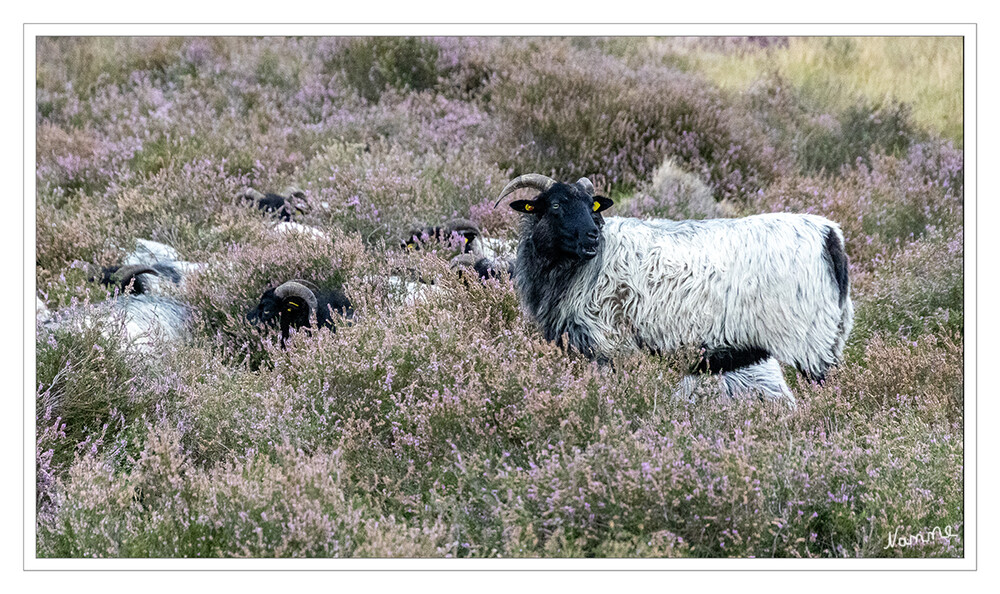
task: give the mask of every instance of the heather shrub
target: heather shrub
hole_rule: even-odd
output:
[[[678,220],[711,218],[718,215],[722,209],[721,205],[717,204],[708,186],[698,177],[677,166],[671,159],[667,159],[654,172],[649,182],[641,185],[639,190],[625,201],[616,201],[617,211],[631,216],[673,219]]]
[[[81,99],[93,95],[100,87],[120,85],[125,83],[133,72],[142,71],[166,75],[177,66],[179,50],[185,39],[176,37],[63,37],[38,38],[37,47],[37,83],[40,88],[55,88],[69,85]]]
[[[519,146],[502,164],[520,172],[535,171],[568,179],[590,174],[609,182],[632,187],[649,176],[665,157],[673,157],[708,180],[718,198],[742,198],[757,191],[782,171],[786,158],[760,139],[751,120],[725,103],[724,97],[694,75],[663,67],[631,68],[619,60],[598,52],[579,50],[560,40],[525,40],[505,52],[504,75],[492,80],[488,109],[508,125]],[[615,78],[604,76],[608,72],[616,72]]]
[[[64,469],[76,451],[100,451],[110,458],[119,459],[130,445],[126,435],[132,431],[134,422],[152,413],[157,399],[144,388],[145,380],[156,372],[140,354],[130,348],[120,339],[122,318],[100,309],[91,309],[89,323],[74,323],[71,319],[84,313],[62,313],[68,319],[58,328],[40,327],[36,335],[36,391],[35,406],[40,448],[44,441],[50,457],[48,463],[54,471]],[[58,439],[41,439],[53,427],[58,427]]]
[[[369,152],[358,152],[333,144],[312,160],[305,174],[315,180],[313,187],[320,201],[328,206],[316,216],[322,224],[360,234],[367,243],[398,241],[409,228],[416,224],[438,224],[455,217],[468,217],[471,205],[487,201],[501,192],[503,177],[494,164],[490,165],[480,154],[417,152],[394,145],[385,149],[374,149]]]
[[[869,105],[861,104],[850,107],[838,116],[836,125],[831,126],[815,125],[808,127],[803,133],[804,138],[798,152],[798,160],[802,169],[809,173],[835,172],[845,165],[851,164],[859,160],[870,165],[869,153],[899,156],[904,154],[912,142],[914,131],[910,119],[908,106],[900,103],[891,103],[887,105]]]
[[[844,389],[858,395],[858,405],[866,410],[877,411],[889,407],[904,408],[907,413],[918,416],[926,423],[961,424],[964,407],[964,385],[962,337],[956,333],[943,332],[938,334],[927,334],[911,340],[888,336],[876,335],[866,342],[864,355],[852,367],[851,377],[843,376]]]
[[[433,42],[413,37],[373,37],[369,38],[353,38],[346,41],[340,51],[334,56],[329,66],[343,72],[347,84],[356,90],[361,97],[370,102],[377,102],[387,87],[402,91],[409,90],[417,92],[435,88],[438,82],[438,48]]]
[[[964,275],[963,271],[964,235],[960,229],[953,238],[945,241],[940,232],[933,229],[928,237],[908,244],[899,252],[884,255],[871,275],[860,275],[855,283],[856,290],[864,297],[857,309],[856,333],[861,338],[876,332],[912,337],[927,333],[961,331],[964,326]]]
[[[60,506],[66,513],[42,529],[46,546],[39,552],[44,556],[69,557],[258,557],[419,556],[442,555],[448,551],[441,525],[408,525],[392,517],[372,516],[347,497],[340,484],[346,471],[337,451],[309,455],[284,447],[276,462],[258,456],[205,471],[193,465],[180,442],[177,428],[150,426],[147,444],[136,461],[136,467],[127,481],[116,480],[112,469],[94,456],[84,457],[70,472]],[[152,514],[147,510],[163,510]]]
[[[910,114],[910,105],[896,101],[881,102],[860,102],[831,113],[819,108],[784,76],[776,72],[771,72],[753,84],[747,91],[744,99],[753,118],[758,121],[773,144],[794,155],[799,170],[806,174],[821,174],[836,175],[844,166],[852,166],[859,161],[871,166],[870,154],[902,157],[918,135]]]

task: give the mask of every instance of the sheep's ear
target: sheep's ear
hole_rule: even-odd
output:
[[[537,214],[537,202],[533,200],[518,200],[510,203],[511,208],[516,211],[531,214]]]
[[[295,297],[291,297],[285,300],[284,305],[285,310],[289,312],[294,312],[298,311],[307,306],[303,302],[303,301]]]
[[[603,196],[593,196],[593,212],[601,212],[611,207],[614,203],[611,199]]]

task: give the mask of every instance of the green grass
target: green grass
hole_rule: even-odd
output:
[[[648,43],[663,52],[665,61],[681,62],[687,69],[701,73],[723,88],[738,92],[746,91],[760,78],[776,72],[802,91],[803,95],[816,107],[833,113],[852,107],[859,97],[872,104],[905,103],[912,106],[914,119],[919,125],[954,141],[958,147],[963,145],[963,46],[961,37],[832,37],[792,37],[786,47],[776,47],[739,53],[708,51],[702,48],[679,48],[676,44],[653,39]]]

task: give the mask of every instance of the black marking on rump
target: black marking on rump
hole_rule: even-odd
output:
[[[796,368],[801,375],[810,381],[822,384],[825,380],[825,374],[829,366],[825,364],[823,370],[814,373],[806,369],[799,365],[796,365]]]
[[[848,259],[843,246],[832,227],[828,227],[826,233],[825,249],[831,265],[831,273],[839,291],[839,304],[842,308],[846,300],[849,285],[848,274]]]
[[[699,360],[692,368],[691,373],[706,373],[713,374],[729,372],[744,367],[757,364],[765,360],[770,356],[769,352],[762,348],[754,346],[748,347],[727,347],[711,348],[703,347],[705,351]]]

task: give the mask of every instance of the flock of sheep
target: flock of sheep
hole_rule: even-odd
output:
[[[829,368],[840,360],[853,320],[843,234],[837,224],[820,216],[779,213],[732,219],[682,220],[602,217],[613,201],[598,194],[588,178],[565,184],[540,174],[523,174],[507,184],[496,203],[522,188],[537,192],[531,199],[514,200],[508,205],[523,216],[517,246],[483,237],[475,223],[459,219],[438,227],[413,228],[401,245],[416,250],[425,242],[458,237],[465,247],[452,266],[474,270],[481,277],[512,277],[524,311],[536,322],[546,339],[578,351],[603,365],[628,352],[666,353],[690,346],[702,353],[675,393],[689,399],[704,379],[714,378],[725,396],[754,395],[795,405],[778,362],[792,365],[809,380],[822,381]],[[206,265],[185,262],[171,246],[141,239],[119,267],[106,268],[92,278],[115,290],[117,298],[95,306],[85,315],[66,316],[51,312],[36,298],[37,320],[48,327],[86,323],[89,316],[117,313],[124,319],[124,337],[138,348],[149,348],[158,340],[184,340],[192,311],[163,285],[183,285],[186,276]],[[265,289],[256,307],[246,314],[247,322],[280,329],[283,346],[292,331],[333,325],[334,316],[354,316],[350,300],[342,291],[321,291],[301,279]],[[295,213],[307,212],[304,192],[291,187],[281,194],[264,194],[249,188],[239,197],[275,218],[274,232],[325,235],[323,231],[294,222]],[[415,300],[426,286],[394,277]]]

